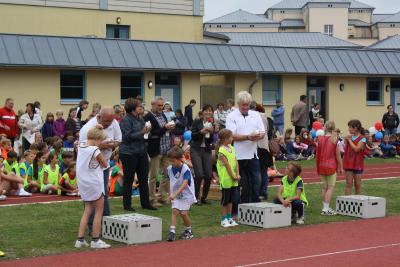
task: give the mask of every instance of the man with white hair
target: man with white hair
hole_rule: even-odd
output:
[[[263,139],[265,134],[265,128],[258,112],[250,110],[250,105],[252,101],[252,97],[247,91],[241,91],[237,96],[237,100],[238,108],[233,111],[228,115],[226,123],[226,128],[232,131],[234,140],[234,144],[239,165],[239,170],[241,178],[240,183],[241,189],[240,203],[246,203],[259,202],[259,195],[261,182],[260,167],[257,152],[257,141]],[[235,215],[238,203],[234,203],[233,212]]]
[[[149,113],[145,115],[144,120],[151,123],[151,130],[148,139],[148,152],[150,159],[150,177],[149,186],[150,202],[153,207],[161,206],[161,204],[166,204],[168,201],[169,183],[166,177],[166,170],[169,164],[167,153],[171,147],[171,138],[170,131],[174,129],[174,124],[169,123],[163,111],[165,101],[162,97],[156,96],[151,103],[151,109]],[[157,177],[160,172],[162,176],[159,187],[160,199],[156,198],[156,187]]]
[[[107,135],[107,139],[103,143],[99,145],[99,149],[100,149],[106,161],[109,162],[113,150],[119,146],[122,140],[122,135],[120,127],[118,123],[115,119],[115,115],[114,111],[112,107],[103,107],[97,115],[87,122],[81,129],[79,133],[79,142],[87,142],[87,135],[90,129],[97,127],[104,129]],[[108,189],[109,173],[109,169],[105,169],[103,173],[104,179],[104,207],[103,216],[109,216],[110,212],[108,200]],[[94,212],[91,217],[88,225],[89,227],[89,231],[91,231],[91,227],[93,220]]]

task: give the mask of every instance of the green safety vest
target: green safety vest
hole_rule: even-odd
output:
[[[41,183],[41,190],[42,192],[45,185],[44,182],[44,172],[47,172],[48,175],[47,180],[48,183],[47,184],[58,186],[59,167],[57,163],[55,170],[52,170],[50,165],[44,165],[42,169],[43,169],[43,173]]]
[[[32,177],[31,175],[32,180],[41,183],[39,184],[43,184],[43,179],[44,169],[46,165],[42,165],[44,166],[41,168],[39,166],[38,176],[40,177],[35,177],[33,176],[34,172],[33,165],[33,164],[30,165],[30,169],[32,169]],[[25,182],[26,180],[26,184],[23,186],[27,187],[28,185],[28,175],[26,175]]]
[[[68,173],[66,173],[63,175],[63,179],[64,178],[66,183],[70,184],[72,186],[76,186],[77,184],[77,179],[76,175],[74,179],[71,179]]]
[[[217,169],[218,175],[220,182],[220,187],[223,188],[229,188],[233,187],[238,186],[238,181],[232,179],[223,163],[222,162],[219,158],[220,154],[221,154],[226,157],[227,160],[230,166],[233,173],[234,174],[236,174],[236,165],[237,163],[235,149],[232,145],[228,146],[231,148],[231,152],[228,151],[226,147],[222,146],[220,147],[218,152]]]
[[[17,175],[19,175],[19,170],[17,161],[14,161],[11,165],[7,160],[3,160],[5,161],[3,162],[5,170],[9,173],[11,173],[14,168],[15,170]]]
[[[282,192],[282,198],[284,199],[296,196],[297,194],[297,184],[302,180],[299,175],[295,179],[292,184],[289,184],[288,180],[288,176],[286,176],[282,178],[283,189]],[[308,206],[309,203],[306,197],[305,189],[303,183],[303,188],[302,192],[300,196],[300,200],[304,202]]]
[[[25,173],[25,177],[23,177],[24,179],[24,187],[27,187],[28,185],[27,178],[28,168],[25,163],[26,162],[21,162],[23,163],[19,164],[19,168],[18,166],[19,171],[18,175],[21,175],[20,171],[23,169]]]

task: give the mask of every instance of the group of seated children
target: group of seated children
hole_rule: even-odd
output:
[[[293,130],[290,128],[286,130],[283,140],[281,140],[281,145],[282,155],[277,159],[281,159],[291,161],[296,161],[305,159],[310,160],[315,157],[316,148],[316,144],[313,138],[309,132],[305,128],[301,131],[300,135],[296,136],[294,140],[292,138]]]
[[[1,142],[2,146],[2,154],[0,158],[0,200],[5,200],[7,195],[30,196],[34,193],[52,194],[74,196],[78,196],[78,191],[75,176],[75,165],[73,153],[64,150],[62,139],[58,138],[52,143],[52,147],[48,148],[47,144],[42,142],[37,144],[35,143],[31,145],[30,149],[25,151],[22,157],[18,157],[17,153],[12,150],[10,140],[3,138]],[[3,151],[9,151],[6,153]]]
[[[363,135],[365,135],[367,139],[366,148],[366,153],[365,153],[367,158],[373,158],[377,157],[384,158],[400,158],[400,142],[399,137],[396,137],[396,135],[385,135],[382,140],[374,140],[374,137],[372,136],[367,132]]]

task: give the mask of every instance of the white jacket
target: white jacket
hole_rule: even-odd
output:
[[[22,129],[22,135],[30,144],[34,143],[35,139],[35,133],[40,131],[43,125],[43,123],[42,119],[39,114],[35,113],[33,118],[32,121],[27,113],[26,113],[21,116],[21,117],[18,122],[19,127]]]

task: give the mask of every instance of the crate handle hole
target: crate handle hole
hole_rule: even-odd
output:
[[[374,202],[373,201],[372,206],[377,205],[378,205],[378,202]]]
[[[146,228],[150,227],[150,224],[144,224],[140,226],[142,227],[140,228]]]
[[[279,214],[283,212],[279,210],[278,211],[274,211],[275,214]]]

